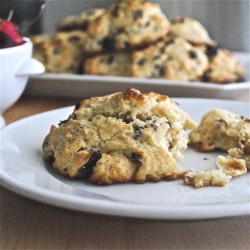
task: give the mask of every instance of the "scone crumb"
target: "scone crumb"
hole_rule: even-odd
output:
[[[184,179],[185,174],[189,171],[187,170],[182,171],[178,170],[175,170],[172,174],[166,177],[165,179],[169,181],[174,180],[180,179]]]
[[[231,176],[234,177],[244,174],[247,172],[246,163],[246,161],[242,159],[238,159],[229,157],[225,157],[221,155],[220,154],[217,158],[217,160],[216,164],[218,169],[222,171],[226,174]]]
[[[223,171],[219,170],[213,170],[211,171],[203,171],[197,172],[189,171],[185,174],[184,179],[184,183],[190,185],[192,185],[196,187],[213,186],[224,186],[225,184],[229,182],[232,177],[228,175],[226,175]]]

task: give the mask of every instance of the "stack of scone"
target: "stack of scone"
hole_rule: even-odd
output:
[[[158,4],[142,0],[122,0],[106,9],[95,9],[84,12],[78,16],[71,16],[66,18],[58,24],[57,32],[51,35],[45,34],[31,37],[34,45],[34,57],[43,62],[46,68],[46,72],[57,73],[87,74],[121,76],[149,78],[158,78],[176,80],[227,83],[243,81],[244,70],[242,65],[230,50],[219,48],[216,42],[211,39],[206,29],[195,19],[177,17],[170,21],[166,18]]]

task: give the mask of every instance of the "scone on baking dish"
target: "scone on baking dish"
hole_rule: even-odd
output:
[[[233,52],[226,49],[220,48],[219,47],[215,45],[210,45],[208,44],[204,47],[206,47],[206,51],[205,51],[208,57],[209,65],[201,78],[201,81],[206,82],[211,82],[220,84],[227,83],[233,83],[238,82],[245,81],[244,76],[245,72],[242,63],[241,63]]]
[[[124,1],[119,1],[108,8],[105,13],[96,19],[88,26],[87,33],[89,37],[93,37],[99,45],[99,48],[95,47],[95,52],[127,50],[148,45],[164,37],[169,32],[170,26],[170,22],[162,11],[159,4],[143,0],[122,0]],[[92,40],[88,40],[85,49],[88,53],[93,51],[91,46]]]
[[[106,9],[94,9],[83,12],[78,16],[70,16],[66,18],[58,24],[57,31],[75,31],[77,30],[86,33],[87,38],[82,47],[82,53],[99,53],[101,52],[125,50],[146,46],[164,37],[169,32],[170,26],[170,22],[162,11],[159,4],[143,0],[122,0],[124,1],[119,1]]]
[[[79,31],[74,31],[70,32],[60,32],[53,34],[44,34],[32,36],[30,38],[33,43],[33,57],[35,58],[44,64],[47,73],[58,73],[73,74],[77,74],[81,73],[82,67],[82,61],[86,55],[82,51],[81,47],[85,43],[86,39],[86,33]]]
[[[106,9],[98,8],[94,8],[86,11],[84,11],[78,15],[76,15],[68,16],[61,21],[57,24],[57,31],[61,32],[81,30],[79,31],[87,31],[88,28],[91,23],[92,22],[97,18],[106,13]]]
[[[124,76],[146,78],[158,78],[176,80],[195,81],[199,80],[208,66],[208,60],[204,51],[199,48],[193,46],[185,40],[181,38],[173,38],[165,37],[165,38],[143,49],[135,50],[131,52],[109,53],[87,58],[83,64],[83,72],[86,74],[109,75],[118,76]]]
[[[215,43],[210,37],[207,30],[206,29],[199,21],[188,17],[176,17],[171,20],[170,21],[171,25],[171,29],[168,35],[171,37],[180,37],[191,43],[195,45],[202,45],[207,43],[209,44],[213,44]]]
[[[187,148],[187,139],[184,134],[186,129],[193,129],[196,125],[189,116],[189,115],[178,107],[176,103],[167,96],[151,92],[143,94],[138,90],[133,88],[129,88],[124,92],[119,92],[105,96],[88,98],[77,104],[72,114],[70,114],[67,120],[61,121],[57,127],[52,125],[49,133],[44,140],[42,147],[45,156],[51,160],[54,168],[58,169],[60,173],[71,178],[84,178],[99,184],[110,184],[118,182],[125,182],[134,181],[142,183],[149,180],[158,181],[164,178],[168,179],[178,178],[178,171],[176,170],[177,162],[183,157],[181,152]]]

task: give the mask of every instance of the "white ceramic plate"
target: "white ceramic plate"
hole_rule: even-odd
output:
[[[235,53],[236,55],[242,63],[245,69],[247,82],[227,84],[221,84],[198,82],[172,81],[156,79],[144,79],[140,78],[118,77],[87,75],[54,74],[46,74],[30,77],[26,90],[26,94],[36,96],[66,97],[81,98],[86,98],[95,95],[99,95],[110,94],[114,92],[121,91],[129,87],[134,87],[139,89],[143,92],[147,92],[152,91],[167,95],[171,97],[188,97],[203,98],[226,99],[237,100],[246,102],[250,100],[250,78],[249,74],[250,68],[249,59],[249,53]]]
[[[98,186],[82,180],[69,180],[58,174],[56,170],[46,164],[43,158],[41,147],[44,137],[48,134],[51,124],[57,125],[60,120],[65,120],[73,110],[73,106],[32,116],[11,124],[2,129],[1,134],[1,184],[12,191],[35,200],[57,206],[76,210],[109,215],[124,216],[140,218],[174,220],[202,219],[243,215],[249,214],[250,198],[250,192],[249,173],[233,179],[223,187],[212,187],[196,188],[182,184],[182,180],[172,181],[161,181],[157,183],[147,183],[141,184],[131,183],[106,186]],[[249,116],[249,105],[245,103],[230,101],[195,99],[185,99],[175,98],[181,108],[189,112],[192,118],[198,122],[204,113],[213,108],[222,108],[247,117]],[[215,168],[217,152],[207,153],[199,153],[192,148],[185,151],[184,156],[177,168],[182,169],[204,170]]]

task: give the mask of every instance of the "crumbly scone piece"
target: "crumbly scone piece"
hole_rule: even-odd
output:
[[[213,186],[223,186],[227,183],[229,182],[232,177],[231,176],[226,174],[221,170],[219,170],[215,169],[215,170],[208,171],[204,171],[196,172],[190,171],[184,175],[184,182],[185,184],[192,185],[196,187]]]
[[[131,49],[148,45],[155,41],[156,41],[165,36],[168,32],[170,28],[170,22],[161,10],[159,4],[143,0],[123,0],[114,4],[109,7],[104,15],[102,15],[93,21],[88,27],[87,32],[90,38],[84,46],[84,50],[88,52],[118,51],[126,49]],[[96,41],[94,46],[92,45],[93,41]]]
[[[200,151],[211,151],[217,149],[221,150],[226,151],[232,148],[243,148],[244,144],[250,139],[250,120],[222,109],[213,109],[205,114],[202,118],[199,126],[191,131],[189,134],[189,144],[194,146]]]
[[[244,174],[247,172],[246,163],[246,161],[242,159],[238,159],[229,157],[224,157],[226,156],[219,155],[217,158],[216,165],[218,169],[222,171],[226,174],[231,176],[234,177]]]
[[[83,73],[88,74],[107,75],[136,77],[147,78],[158,78],[176,80],[181,80],[194,81],[199,79],[206,69],[208,65],[207,57],[203,51],[193,46],[181,38],[171,38],[165,37],[164,39],[141,50],[135,50],[130,53],[126,52],[105,54],[92,57],[86,60],[83,65]]]
[[[207,69],[201,78],[201,81],[205,82],[222,83],[233,83],[238,82],[245,81],[244,77],[245,71],[244,73],[244,68],[240,61],[237,58],[233,52],[226,49],[219,48],[218,46],[214,45],[207,45],[206,48],[206,52],[208,56],[209,61],[209,65]]]
[[[205,43],[209,43],[213,44],[214,42],[209,36],[209,35],[205,27],[197,20],[186,17],[175,17],[174,19],[170,20],[171,25],[171,29],[169,33],[169,36],[174,37],[180,37],[195,45],[201,45]]]
[[[86,55],[82,51],[82,46],[86,40],[86,33],[79,31],[73,31],[71,32],[60,32],[53,34],[47,34],[31,36],[30,38],[33,43],[33,57],[40,61],[44,64],[45,68],[45,72],[50,73],[58,73],[77,74],[81,73],[83,60]]]
[[[71,178],[86,178],[93,182],[100,184],[109,184],[117,182],[127,182],[133,180],[137,182],[144,182],[148,180],[158,181],[164,178],[177,178],[181,174],[176,171],[177,162],[183,157],[181,151],[185,150],[187,146],[187,139],[185,136],[185,130],[193,128],[196,126],[187,113],[181,110],[169,97],[152,92],[144,94],[133,88],[129,88],[128,90],[101,97],[94,97],[83,101],[76,105],[74,111],[67,120],[60,122],[58,127],[52,126],[50,131],[44,140],[43,145],[43,150],[46,157],[52,159],[54,168],[58,169],[60,173]]]
[[[217,169],[210,171],[203,171],[197,172],[189,171],[184,176],[184,183],[197,187],[210,186],[208,185],[217,186],[224,186],[232,177],[236,177],[247,173],[247,169],[250,169],[250,120],[234,114],[226,110],[214,109],[205,114],[202,118],[199,126],[191,131],[189,135],[189,144],[194,145],[200,151],[211,151],[217,149],[228,151],[228,156],[218,155],[216,162]]]
[[[98,17],[102,15],[106,12],[106,9],[99,8],[95,8],[85,11],[84,11],[79,15],[68,16],[64,19],[58,23],[57,27],[57,31],[61,32],[62,31],[74,31],[76,30],[87,31],[88,27],[90,24],[92,22]]]
[[[250,139],[248,140],[247,141],[242,148],[232,148],[228,150],[229,156],[228,156],[229,158],[242,159],[246,162],[246,168],[250,170]]]

